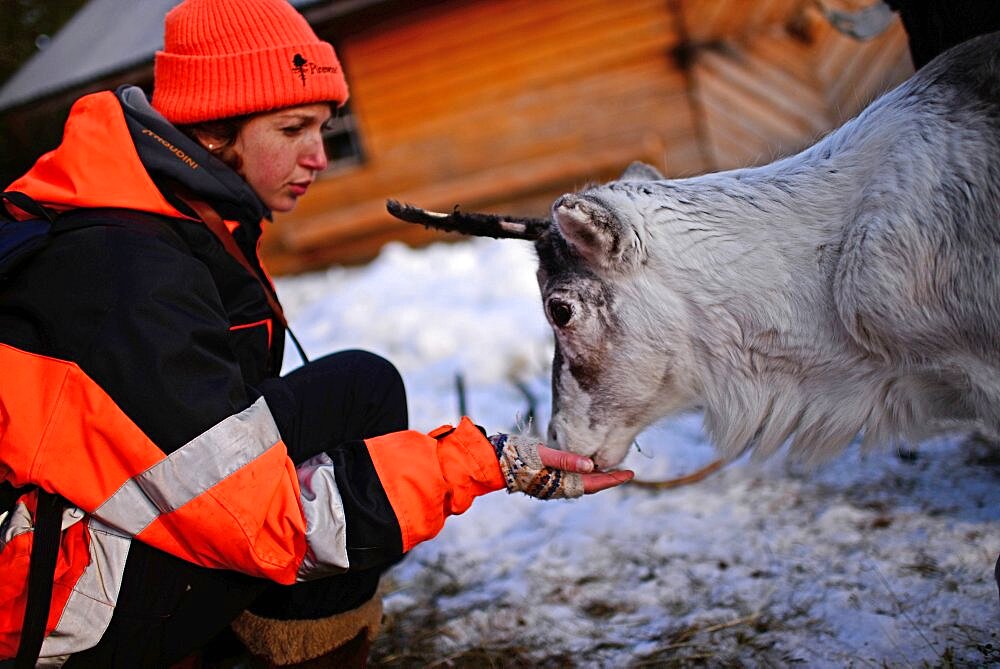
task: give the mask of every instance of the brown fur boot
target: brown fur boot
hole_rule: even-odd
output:
[[[314,620],[280,620],[259,617],[247,611],[232,623],[233,630],[254,657],[260,667],[274,668],[278,667],[363,669],[366,665],[370,647],[379,630],[382,614],[381,596],[377,596],[353,610]]]

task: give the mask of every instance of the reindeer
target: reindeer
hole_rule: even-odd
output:
[[[599,468],[617,465],[642,429],[668,413],[703,407],[707,431],[729,457],[750,448],[764,457],[790,442],[789,452],[805,459],[830,456],[862,434],[864,445],[921,438],[943,427],[965,424],[1000,433],[1000,32],[971,40],[944,53],[850,121],[801,153],[764,166],[671,181],[647,165],[633,164],[615,181],[556,199],[550,220],[463,213],[434,213],[389,201],[389,211],[404,220],[469,234],[535,240],[542,303],[556,340],[552,372],[553,403],[549,444],[593,457]]]

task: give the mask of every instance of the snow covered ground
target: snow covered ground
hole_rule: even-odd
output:
[[[574,501],[544,502],[500,492],[479,499],[465,515],[450,519],[438,539],[420,546],[388,574],[385,628],[373,651],[373,666],[761,666],[856,667],[983,666],[1000,664],[1000,605],[992,571],[1000,548],[1000,453],[959,434],[916,446],[914,456],[902,457],[893,450],[865,455],[854,449],[816,471],[801,470],[780,459],[761,464],[741,461],[694,485],[658,491],[629,486]],[[476,240],[415,250],[392,244],[369,266],[280,279],[277,286],[295,331],[311,357],[347,347],[365,347],[394,361],[407,383],[412,427],[425,431],[458,418],[457,375],[465,382],[468,414],[491,431],[525,430],[528,404],[524,390],[538,398],[538,425],[547,425],[551,334],[543,318],[534,278],[535,260],[527,242]],[[645,432],[626,463],[640,478],[655,479],[687,473],[714,459],[697,414],[664,421]],[[285,370],[298,363],[290,350]]]

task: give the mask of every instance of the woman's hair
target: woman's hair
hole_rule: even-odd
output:
[[[213,145],[204,147],[211,153],[232,169],[239,173],[242,166],[242,160],[233,148],[240,132],[246,124],[250,120],[259,113],[250,113],[242,115],[194,123],[176,125],[178,129],[191,139],[205,146],[204,138],[212,138]]]

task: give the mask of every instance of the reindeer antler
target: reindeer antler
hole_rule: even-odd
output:
[[[547,219],[526,218],[480,213],[465,213],[460,211],[457,204],[451,214],[428,211],[389,199],[386,205],[388,213],[402,220],[423,225],[445,231],[456,232],[468,235],[529,240],[538,240],[549,228],[551,222]]]

